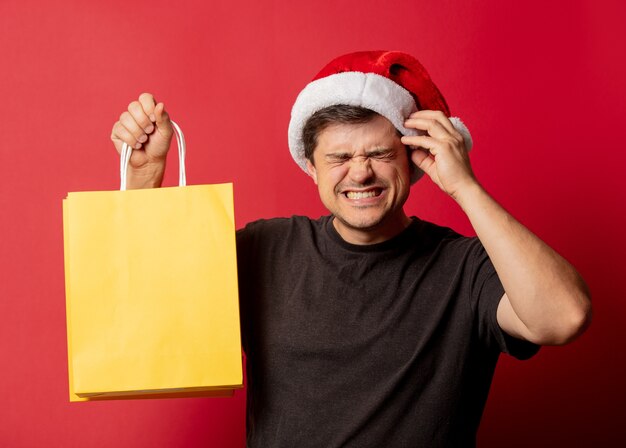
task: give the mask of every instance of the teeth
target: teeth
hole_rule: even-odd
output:
[[[376,192],[372,190],[373,191],[361,192],[349,192],[345,195],[350,199],[357,199],[368,198],[376,196]]]

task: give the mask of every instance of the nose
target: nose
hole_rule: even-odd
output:
[[[350,168],[349,175],[352,181],[359,184],[366,184],[368,180],[372,178],[374,174],[372,168],[370,159],[366,157],[353,157],[350,163]]]

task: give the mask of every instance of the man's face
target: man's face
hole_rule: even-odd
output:
[[[335,217],[334,224],[336,229],[346,241],[358,244],[369,244],[383,241],[394,236],[405,228],[409,221],[402,208],[408,196],[410,187],[410,171],[408,158],[405,147],[401,142],[396,130],[389,120],[381,116],[377,116],[370,121],[362,124],[337,124],[329,126],[318,135],[318,144],[313,154],[314,164],[307,162],[308,170],[317,185],[322,202]]]

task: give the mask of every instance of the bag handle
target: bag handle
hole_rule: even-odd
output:
[[[186,146],[183,133],[180,128],[175,122],[171,121],[177,141],[179,161],[179,186],[186,186],[186,177],[185,162]],[[122,146],[120,157],[120,177],[121,181],[120,186],[120,191],[125,191],[127,183],[127,175],[128,165],[132,152],[132,148],[124,142]]]

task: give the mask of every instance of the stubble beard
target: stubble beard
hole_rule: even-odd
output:
[[[352,219],[346,218],[342,213],[333,213],[334,217],[345,227],[352,230],[365,231],[373,231],[380,227],[389,217],[389,210],[386,214],[384,211],[378,217],[373,219],[364,217],[360,218],[356,217]],[[366,206],[361,207],[354,207],[358,209],[366,209],[371,207]]]

